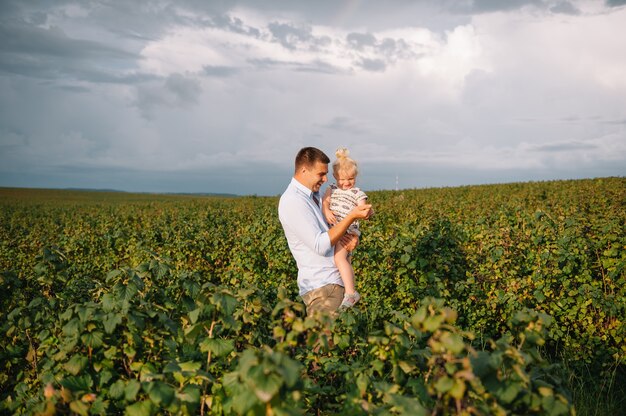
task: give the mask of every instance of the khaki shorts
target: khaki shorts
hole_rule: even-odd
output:
[[[315,312],[325,312],[334,315],[341,304],[344,296],[344,287],[336,284],[329,284],[320,288],[312,290],[301,296],[305,304],[308,316],[312,316]]]

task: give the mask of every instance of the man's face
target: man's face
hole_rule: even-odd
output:
[[[327,180],[328,169],[328,165],[322,162],[317,161],[313,166],[303,168],[303,184],[314,192],[318,192],[320,188]]]

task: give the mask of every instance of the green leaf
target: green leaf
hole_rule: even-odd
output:
[[[400,360],[398,363],[399,367],[403,370],[404,373],[408,374],[412,372],[416,367],[415,365],[403,360]]]
[[[172,361],[165,365],[165,366],[162,371],[164,372],[162,373],[171,373],[183,371],[182,370],[180,366],[177,362],[173,361]]]
[[[203,366],[200,362],[188,361],[186,362],[178,363],[180,369],[184,372],[194,372],[198,370]]]
[[[388,397],[388,402],[394,406],[393,409],[395,410],[394,414],[396,413],[414,416],[427,416],[432,415],[417,398],[407,397],[397,394],[389,394]]]
[[[116,269],[117,270],[113,270],[107,273],[106,280],[108,281],[117,277],[121,275],[123,272],[122,270]]]
[[[251,386],[256,396],[263,402],[268,402],[277,394],[282,384],[282,379],[275,373],[266,374],[266,372],[262,365],[260,365],[251,369],[248,373],[249,378],[248,382]]]
[[[451,390],[454,386],[454,380],[446,376],[439,378],[435,384],[435,389],[436,389],[438,393],[445,393]]]
[[[126,384],[123,380],[117,380],[116,382],[112,384],[109,390],[109,395],[110,395],[112,399],[117,400],[121,399],[124,396]]]
[[[230,295],[229,294],[217,292],[213,294],[212,300],[213,304],[217,305],[219,310],[223,312],[225,316],[230,316],[233,312],[238,303],[237,299]]]
[[[77,401],[72,401],[70,404],[70,408],[73,412],[83,416],[87,416],[89,413],[89,405],[86,403],[79,400],[75,400]]]
[[[460,379],[456,379],[453,386],[450,390],[449,392],[450,396],[454,398],[459,400],[462,399],[465,393],[466,389],[466,385],[464,381]]]
[[[441,314],[436,314],[438,315],[430,316],[424,320],[423,325],[425,331],[433,332],[439,328],[444,321],[445,320],[445,316]]]
[[[191,385],[187,385],[183,390],[176,395],[180,401],[193,404],[199,404],[200,402],[201,391],[198,387]]]
[[[200,344],[200,350],[205,353],[210,351],[214,356],[218,357],[222,357],[227,355],[234,350],[234,341],[229,339],[213,338],[205,338]]]
[[[147,392],[150,399],[155,405],[162,407],[166,407],[170,405],[175,396],[175,391],[172,387],[167,384],[160,381],[154,381],[142,384],[143,390]]]
[[[188,314],[191,323],[194,324],[196,323],[202,310],[201,308],[196,308]]]
[[[491,357],[489,353],[485,351],[478,351],[474,357],[470,357],[471,364],[475,375],[481,378],[485,377],[490,374],[494,372],[494,367],[492,363]]]
[[[93,348],[98,348],[102,346],[103,344],[103,336],[102,332],[96,331],[92,332],[91,332],[81,335],[81,339],[86,346]]]
[[[77,375],[86,366],[88,362],[88,358],[84,356],[80,355],[74,355],[68,362],[64,364],[64,369],[73,375]]]
[[[141,401],[129,406],[125,410],[125,416],[148,416],[152,414],[153,410],[153,404],[149,401]]]
[[[279,373],[283,376],[285,385],[288,387],[293,387],[300,381],[301,377],[301,373],[302,365],[298,362],[285,355],[282,358],[280,362],[280,366],[278,369]]]
[[[511,383],[501,387],[498,392],[498,398],[503,402],[508,404],[513,402],[518,395],[520,391],[520,389],[517,383]]]
[[[102,296],[102,308],[105,313],[109,313],[112,312],[119,303],[115,297],[111,293],[107,293]]]
[[[440,341],[451,353],[455,354],[459,354],[463,351],[465,346],[462,338],[459,334],[455,334],[447,332],[442,334]]]
[[[134,401],[138,393],[141,386],[139,382],[136,380],[129,380],[125,387],[124,392],[125,399],[128,401]]]
[[[63,326],[62,330],[64,335],[69,336],[75,335],[79,333],[79,328],[81,328],[80,322],[79,322],[78,318],[73,318]]]
[[[360,397],[364,397],[367,391],[368,385],[369,387],[370,378],[364,373],[359,373],[356,379],[356,384],[359,390]]]
[[[93,383],[92,379],[87,375],[81,376],[71,376],[61,380],[60,384],[64,387],[73,392],[81,392],[88,391],[91,387]]]
[[[122,322],[122,316],[121,314],[113,313],[108,313],[103,320],[103,322],[104,328],[106,333],[109,334],[113,333],[117,325],[121,324]]]

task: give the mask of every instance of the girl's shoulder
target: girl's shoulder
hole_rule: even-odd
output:
[[[353,187],[348,190],[347,191],[354,194],[364,194],[364,193],[360,188],[355,186],[356,187]]]
[[[368,198],[365,192],[361,190],[361,189],[357,187],[354,187],[349,190],[357,201],[363,200]]]

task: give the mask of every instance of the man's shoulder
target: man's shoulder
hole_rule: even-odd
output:
[[[303,202],[303,197],[300,192],[298,192],[297,188],[291,185],[286,189],[281,196],[279,200],[279,210],[281,206],[296,204]]]

